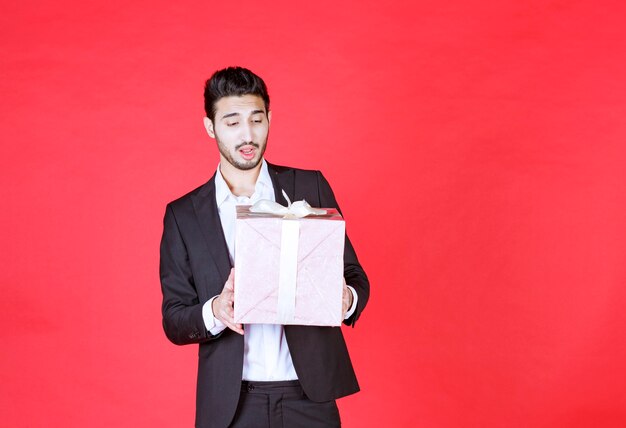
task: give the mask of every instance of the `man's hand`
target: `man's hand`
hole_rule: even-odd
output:
[[[348,288],[344,277],[343,283],[343,287],[342,308],[342,319],[345,319],[345,316],[348,311],[352,305],[353,303],[353,294]]]
[[[224,325],[237,333],[244,335],[242,324],[236,324],[234,321],[234,269],[231,269],[229,276],[220,295],[212,301],[212,309],[214,317],[220,320]]]

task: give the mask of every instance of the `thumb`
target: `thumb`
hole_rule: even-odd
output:
[[[234,268],[231,268],[228,278],[225,284],[225,288],[232,289],[230,290],[234,289]]]

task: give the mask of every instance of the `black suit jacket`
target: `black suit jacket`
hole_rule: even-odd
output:
[[[164,228],[160,250],[160,274],[163,297],[162,310],[164,331],[173,343],[180,345],[199,343],[199,356],[196,410],[196,427],[227,427],[235,414],[241,387],[244,347],[243,337],[228,329],[213,337],[206,329],[202,315],[202,306],[207,300],[221,293],[230,271],[231,265],[215,198],[214,175],[207,183],[167,205],[164,221]],[[357,392],[359,388],[341,330],[336,327],[296,326],[288,325],[284,329],[294,366],[303,389],[310,399],[318,402],[331,400]],[[304,199],[315,207],[338,207],[332,189],[320,172],[278,166],[267,164],[273,183],[277,202],[287,205],[280,190],[285,190],[292,201]],[[369,299],[369,282],[346,235],[344,255],[344,275],[346,282],[356,290],[358,297],[356,312],[344,323],[354,325]]]

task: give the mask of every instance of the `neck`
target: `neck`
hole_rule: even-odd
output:
[[[220,164],[220,171],[230,190],[235,196],[244,196],[251,197],[254,192],[256,183],[262,167],[262,161],[255,168],[248,170],[240,170],[233,166],[224,159],[221,159]]]

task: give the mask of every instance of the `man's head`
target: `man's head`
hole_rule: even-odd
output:
[[[266,85],[262,79],[251,71],[245,68],[239,67],[230,67],[216,71],[206,82],[204,92],[204,106],[206,115],[211,121],[215,121],[216,108],[216,104],[221,98],[232,96],[255,95],[261,98],[264,101],[266,113],[270,111],[270,101]]]
[[[269,110],[269,97],[266,86],[262,79],[249,70],[239,67],[231,67],[216,71],[205,85],[204,95],[206,116],[204,122],[207,131],[210,136],[216,139],[220,153],[222,162],[226,161],[231,165],[240,170],[249,170],[255,168],[261,160],[266,147],[271,112]]]

